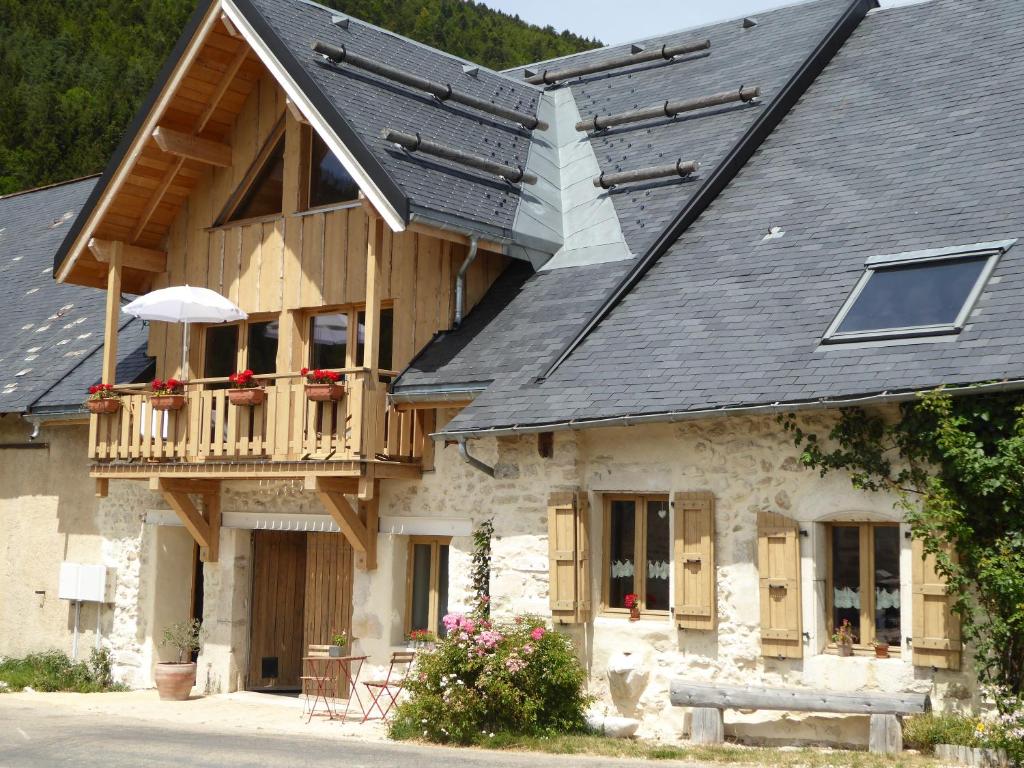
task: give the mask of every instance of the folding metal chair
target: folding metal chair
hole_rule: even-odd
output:
[[[323,700],[328,715],[332,716],[328,695],[331,681],[329,667],[320,668],[318,660],[329,658],[329,645],[310,644],[304,662],[306,674],[300,677],[303,697],[303,715],[311,719],[315,712],[318,701]]]
[[[367,722],[375,707],[381,714],[381,720],[385,720],[392,709],[397,703],[398,698],[404,688],[412,667],[416,652],[402,651],[393,653],[386,677],[382,680],[373,680],[364,682],[371,700],[371,704],[366,711],[362,722]],[[380,706],[383,698],[387,708]]]

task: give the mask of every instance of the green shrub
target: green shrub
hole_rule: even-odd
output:
[[[448,632],[433,651],[422,652],[406,686],[410,696],[399,705],[389,731],[392,739],[420,738],[439,743],[469,744],[492,739],[495,734],[539,735],[586,732],[585,712],[592,699],[584,693],[586,675],[574,652],[572,642],[564,635],[548,630],[537,617],[518,617],[509,624],[492,624],[488,619],[451,614],[443,618]]]
[[[964,715],[951,713],[929,713],[911,716],[905,719],[903,724],[904,744],[907,748],[917,749],[930,754],[937,744],[948,744],[966,746],[979,746],[977,727],[979,720]]]
[[[53,650],[29,655],[19,659],[12,658],[0,659],[0,682],[5,683],[0,688],[10,691],[19,691],[27,687],[44,692],[62,691],[86,693],[116,690],[126,690],[125,686],[113,684],[109,652],[105,649],[93,650],[89,662],[74,662],[63,651]]]

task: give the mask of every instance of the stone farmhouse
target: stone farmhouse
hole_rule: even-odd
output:
[[[937,0],[880,10],[869,0],[819,0],[498,73],[304,0],[207,0],[200,5],[102,178],[0,201],[0,217],[20,200],[81,211],[48,240],[57,288],[105,296],[105,344],[90,378],[55,370],[54,394],[10,398],[37,328],[24,328],[0,364],[0,410],[16,413],[81,397],[87,383],[116,383],[123,398],[116,414],[90,416],[45,470],[27,475],[36,453],[8,452],[2,473],[5,567],[29,586],[0,599],[0,653],[35,633],[33,584],[47,582],[62,560],[89,558],[107,568],[113,592],[97,618],[122,680],[151,686],[163,625],[195,614],[208,629],[196,683],[204,692],[296,688],[305,647],[346,629],[357,651],[382,664],[413,628],[440,631],[443,614],[470,609],[472,531],[493,519],[490,596],[496,617],[536,612],[575,639],[603,709],[642,720],[641,735],[688,733],[689,710],[668,704],[672,679],[813,689],[929,693],[935,708],[973,708],[979,697],[946,592],[890,497],[854,491],[847,478],[807,471],[775,415],[787,411],[824,430],[844,404],[884,409],[936,385],[1016,387],[1024,378],[1020,296],[1024,280],[1021,130],[1009,105],[1024,88],[1023,6],[1011,0]],[[182,325],[123,323],[118,314],[124,297],[179,284],[210,287],[249,313],[244,323],[192,327],[188,359],[182,359]],[[729,713],[725,731],[745,740],[796,740],[863,743],[863,716]],[[135,355],[141,333],[156,376],[186,379],[181,410],[154,411]],[[343,377],[340,400],[310,401],[301,369],[333,369]],[[263,383],[264,403],[231,405],[226,376],[249,367]],[[54,471],[56,500],[39,507],[28,546],[16,511]],[[854,655],[841,657],[831,635],[845,619],[855,628]],[[67,644],[66,605],[41,638]],[[18,250],[0,237],[0,271]]]

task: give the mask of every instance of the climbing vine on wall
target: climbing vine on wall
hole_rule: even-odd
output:
[[[493,519],[487,519],[478,526],[473,534],[472,576],[474,593],[476,598],[479,612],[485,617],[490,616],[490,578],[491,556],[491,541],[494,529],[493,524]]]
[[[955,397],[940,388],[901,405],[897,414],[853,408],[843,409],[826,439],[805,431],[794,413],[779,417],[801,451],[801,463],[824,474],[838,470],[847,472],[854,486],[867,491],[888,491],[897,494],[914,536],[922,540],[925,551],[936,555],[938,571],[947,579],[955,600],[953,609],[961,618],[964,638],[973,644],[978,679],[993,695],[1003,714],[1024,708],[1024,393],[979,393]],[[952,541],[955,558],[944,546]]]

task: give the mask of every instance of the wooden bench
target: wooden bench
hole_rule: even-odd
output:
[[[775,710],[870,715],[869,750],[876,753],[895,753],[902,750],[902,730],[900,716],[931,711],[929,694],[906,693],[894,694],[871,692],[847,692],[783,689],[749,686],[735,686],[692,683],[677,679],[670,685],[670,699],[673,706],[687,706],[692,708],[691,742],[705,744],[715,744],[724,742],[724,709]]]

